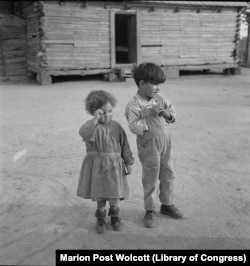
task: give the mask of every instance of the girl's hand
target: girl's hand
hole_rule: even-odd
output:
[[[97,109],[94,113],[94,121],[96,125],[97,123],[98,122],[100,118],[103,113],[103,110],[101,109]]]

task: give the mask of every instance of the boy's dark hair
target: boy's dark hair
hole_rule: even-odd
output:
[[[98,91],[91,91],[88,95],[85,100],[85,107],[88,112],[92,115],[94,115],[94,112],[108,102],[110,102],[113,108],[115,106],[117,101],[113,95],[105,91],[101,90],[96,90]]]
[[[166,77],[163,71],[160,66],[154,63],[146,62],[145,63],[141,63],[139,66],[134,66],[133,71],[133,77],[138,87],[139,85],[140,80],[142,80],[147,83],[156,84],[160,84],[165,82],[166,78]]]

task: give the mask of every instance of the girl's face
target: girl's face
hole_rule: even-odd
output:
[[[103,111],[103,114],[100,116],[99,123],[103,124],[107,124],[111,122],[113,113],[112,114],[113,108],[110,102],[107,102],[107,103],[103,105],[100,109],[104,110]]]
[[[157,85],[145,82],[142,80],[141,79],[139,86],[139,94],[144,98],[148,100],[152,99],[153,97],[154,99],[155,94],[159,92],[159,85]]]

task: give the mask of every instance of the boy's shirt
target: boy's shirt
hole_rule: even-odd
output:
[[[175,122],[175,110],[171,103],[165,98],[162,94],[158,93],[155,94],[155,97],[148,101],[142,97],[137,93],[128,103],[126,107],[125,114],[126,117],[128,121],[128,125],[132,133],[136,134],[137,135],[143,135],[143,132],[148,130],[148,126],[145,118],[150,115],[152,107],[157,106],[155,105],[160,105],[162,109],[168,109],[171,114],[171,120],[166,120],[166,122],[171,123]]]

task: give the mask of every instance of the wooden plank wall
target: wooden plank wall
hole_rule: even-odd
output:
[[[26,46],[25,25],[25,21],[19,18],[12,15],[2,15],[1,13],[0,18],[0,80],[4,81],[7,80],[22,80],[26,78]]]
[[[163,65],[188,65],[203,64],[234,63],[234,56],[236,27],[236,22],[238,15],[237,11],[228,9],[224,10],[220,13],[216,10],[201,9],[198,14],[197,9],[182,9],[178,12],[174,12],[174,9],[160,9],[156,8],[155,11],[150,12],[145,9],[141,11],[141,30],[142,60],[148,61],[154,60]],[[153,47],[146,47],[150,45]]]
[[[39,52],[41,49],[41,36],[40,27],[40,19],[42,15],[42,12],[40,4],[38,2],[24,1],[17,2],[19,1],[15,2],[15,14],[22,18],[24,18],[26,22],[26,32],[27,54],[27,70],[29,71],[38,73],[41,72],[41,55]]]
[[[118,11],[124,10],[124,5],[118,2],[105,8],[103,3],[90,3],[84,7],[85,1],[63,1],[60,5],[60,1],[16,1],[14,7],[16,15],[26,19],[27,31],[27,65],[28,71],[39,73],[44,76],[70,74],[86,74],[87,70],[111,69],[110,21],[110,9]],[[141,42],[140,61],[154,61],[162,65],[173,66],[231,63],[236,63],[235,49],[237,49],[237,22],[239,15],[235,9],[223,8],[219,14],[218,9],[202,8],[198,12],[197,8],[192,7],[180,8],[179,12],[174,12],[174,7],[156,7],[150,11],[150,7],[144,7],[134,6],[133,9],[137,10],[141,25],[138,38]]]
[[[104,9],[103,5],[97,6],[91,6],[83,7],[83,2],[70,2],[66,1],[61,5],[55,1],[47,2],[43,1],[43,8],[44,16],[41,20],[41,27],[44,34],[43,39],[44,54],[43,61],[51,73],[56,73],[55,70],[73,69],[89,69],[110,68],[110,36],[109,13],[109,9]]]

